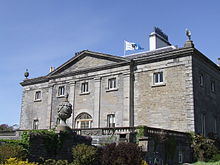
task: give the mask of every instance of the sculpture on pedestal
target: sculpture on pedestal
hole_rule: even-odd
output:
[[[72,111],[72,105],[69,103],[68,98],[68,94],[67,94],[64,102],[61,103],[58,108],[58,117],[60,118],[60,122],[57,127],[56,131],[59,132],[71,132],[71,128],[66,124],[66,120],[71,117]]]

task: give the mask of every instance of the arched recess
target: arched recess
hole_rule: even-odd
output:
[[[91,115],[87,114],[89,113],[82,112],[84,113],[81,113],[76,117],[75,122],[76,124],[76,128],[91,128],[92,127],[92,123],[93,121]]]

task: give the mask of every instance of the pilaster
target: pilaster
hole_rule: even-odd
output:
[[[100,95],[101,91],[101,77],[97,77],[99,78],[95,78],[94,81],[94,103],[93,118],[93,127],[96,128],[100,127],[100,107],[101,95],[100,97],[101,93]]]

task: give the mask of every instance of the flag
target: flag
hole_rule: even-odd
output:
[[[135,43],[131,42],[125,41],[125,48],[126,52],[128,50],[142,50],[143,48],[139,45]]]

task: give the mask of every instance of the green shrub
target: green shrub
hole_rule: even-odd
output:
[[[10,158],[15,157],[20,160],[24,159],[25,157],[26,159],[26,151],[22,146],[13,144],[9,144],[5,143],[5,144],[0,145],[0,162],[4,162],[5,160]]]
[[[211,159],[208,161],[213,162],[220,161],[220,154],[216,154],[214,155],[213,155]]]
[[[208,161],[212,159],[213,155],[216,155],[218,152],[218,150],[215,144],[215,140],[210,139],[202,136],[200,135],[198,135],[192,134],[192,147],[194,154],[195,159],[199,161]]]
[[[57,160],[49,159],[45,161],[42,165],[69,165],[69,164],[67,160]]]
[[[14,140],[4,139],[0,139],[0,144],[1,142],[4,143],[10,144],[19,145],[25,149],[28,150],[28,145],[26,143],[25,144],[23,140]]]
[[[95,163],[97,159],[97,149],[95,147],[86,145],[84,144],[79,144],[75,147],[74,147],[72,151],[73,155],[73,160],[74,158],[73,164],[76,165],[91,165],[95,164]]]
[[[38,165],[38,163],[30,163],[27,161],[17,160],[19,159],[14,158],[11,158],[7,159],[5,163],[1,164],[0,165]]]
[[[140,165],[142,161],[142,152],[140,147],[133,143],[119,143],[117,146],[114,142],[113,144],[108,145],[103,149],[102,156],[102,164],[107,165]]]

